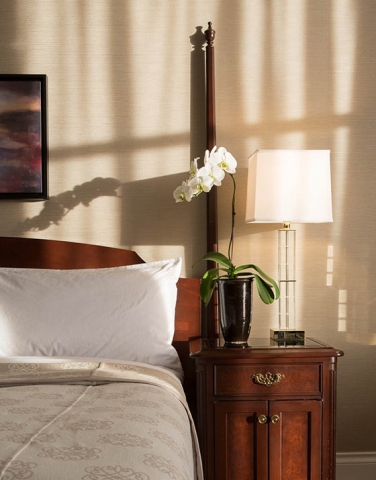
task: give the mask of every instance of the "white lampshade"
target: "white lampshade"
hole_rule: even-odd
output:
[[[256,150],[249,159],[247,199],[246,212],[246,222],[277,223],[287,222],[296,223],[317,223],[333,221],[332,210],[330,160],[330,150]]]

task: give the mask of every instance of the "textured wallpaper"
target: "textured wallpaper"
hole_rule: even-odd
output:
[[[376,452],[376,395],[374,365],[376,360],[375,195],[375,85],[376,5],[373,0],[205,0],[1,0],[0,9],[1,73],[42,73],[48,75],[49,200],[40,202],[0,201],[0,235],[38,237],[134,248],[147,261],[176,256],[183,257],[185,276],[198,276],[204,267],[190,267],[205,251],[205,195],[184,204],[174,204],[171,191],[184,180],[192,158],[203,155],[205,147],[204,31],[211,20],[215,31],[217,145],[224,145],[238,159],[236,235],[234,259],[236,263],[256,263],[273,276],[277,277],[277,225],[244,224],[248,157],[258,148],[331,149],[333,224],[294,225],[297,231],[297,321],[307,334],[346,351],[339,361],[338,386],[338,451],[343,452]],[[226,251],[230,228],[231,182],[226,180],[218,191],[220,250]],[[255,300],[252,336],[266,336],[277,321],[277,305],[267,306]]]

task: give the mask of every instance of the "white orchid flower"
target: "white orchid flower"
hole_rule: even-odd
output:
[[[210,156],[209,161],[214,163],[226,172],[230,174],[236,173],[237,162],[231,153],[227,151],[224,147],[220,147],[216,152],[212,152]]]
[[[196,157],[191,163],[189,173],[189,178],[173,191],[173,195],[176,202],[190,201],[195,197],[204,192],[208,193],[214,185],[220,187],[226,172],[232,175],[235,172],[237,165],[235,158],[223,146],[218,149],[215,145],[210,151],[206,149],[204,157],[204,167],[198,168],[198,161],[201,157]]]
[[[189,172],[189,176],[192,177],[196,176],[197,172],[198,172],[198,168],[197,163],[200,158],[201,157],[197,157],[191,162],[191,166]]]
[[[204,192],[206,193],[210,191],[214,183],[214,182],[213,178],[203,171],[199,176],[198,172],[197,175],[189,180],[188,183],[192,191],[192,195],[195,196],[199,195],[200,193]]]
[[[204,165],[207,165],[205,164],[210,163],[210,160],[217,147],[215,146],[214,146],[211,151],[207,150],[205,151],[204,160]]]
[[[217,186],[221,186],[221,181],[224,179],[225,175],[225,171],[213,163],[212,164],[209,160],[203,167],[199,169],[197,175],[200,176],[208,176],[212,178],[213,180],[213,184]]]
[[[192,199],[193,194],[192,190],[190,186],[187,182],[183,181],[181,185],[176,188],[173,193],[174,198],[176,202],[176,203],[185,201],[190,202]]]

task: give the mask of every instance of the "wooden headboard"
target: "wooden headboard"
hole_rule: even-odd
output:
[[[136,252],[123,249],[78,243],[43,239],[0,237],[0,267],[59,269],[73,269],[102,268],[144,263]],[[199,279],[180,278],[178,282],[178,294],[175,323],[174,345],[179,355],[184,370],[185,378],[184,387],[189,398],[194,398],[194,382],[195,376],[194,363],[189,357],[189,339],[200,336],[200,309],[201,305],[199,293]]]

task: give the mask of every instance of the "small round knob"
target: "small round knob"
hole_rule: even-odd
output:
[[[279,423],[280,419],[281,418],[277,415],[272,415],[271,417],[271,421],[274,425],[275,424]]]
[[[267,417],[264,415],[262,414],[258,416],[258,421],[260,424],[264,424],[267,423]]]

